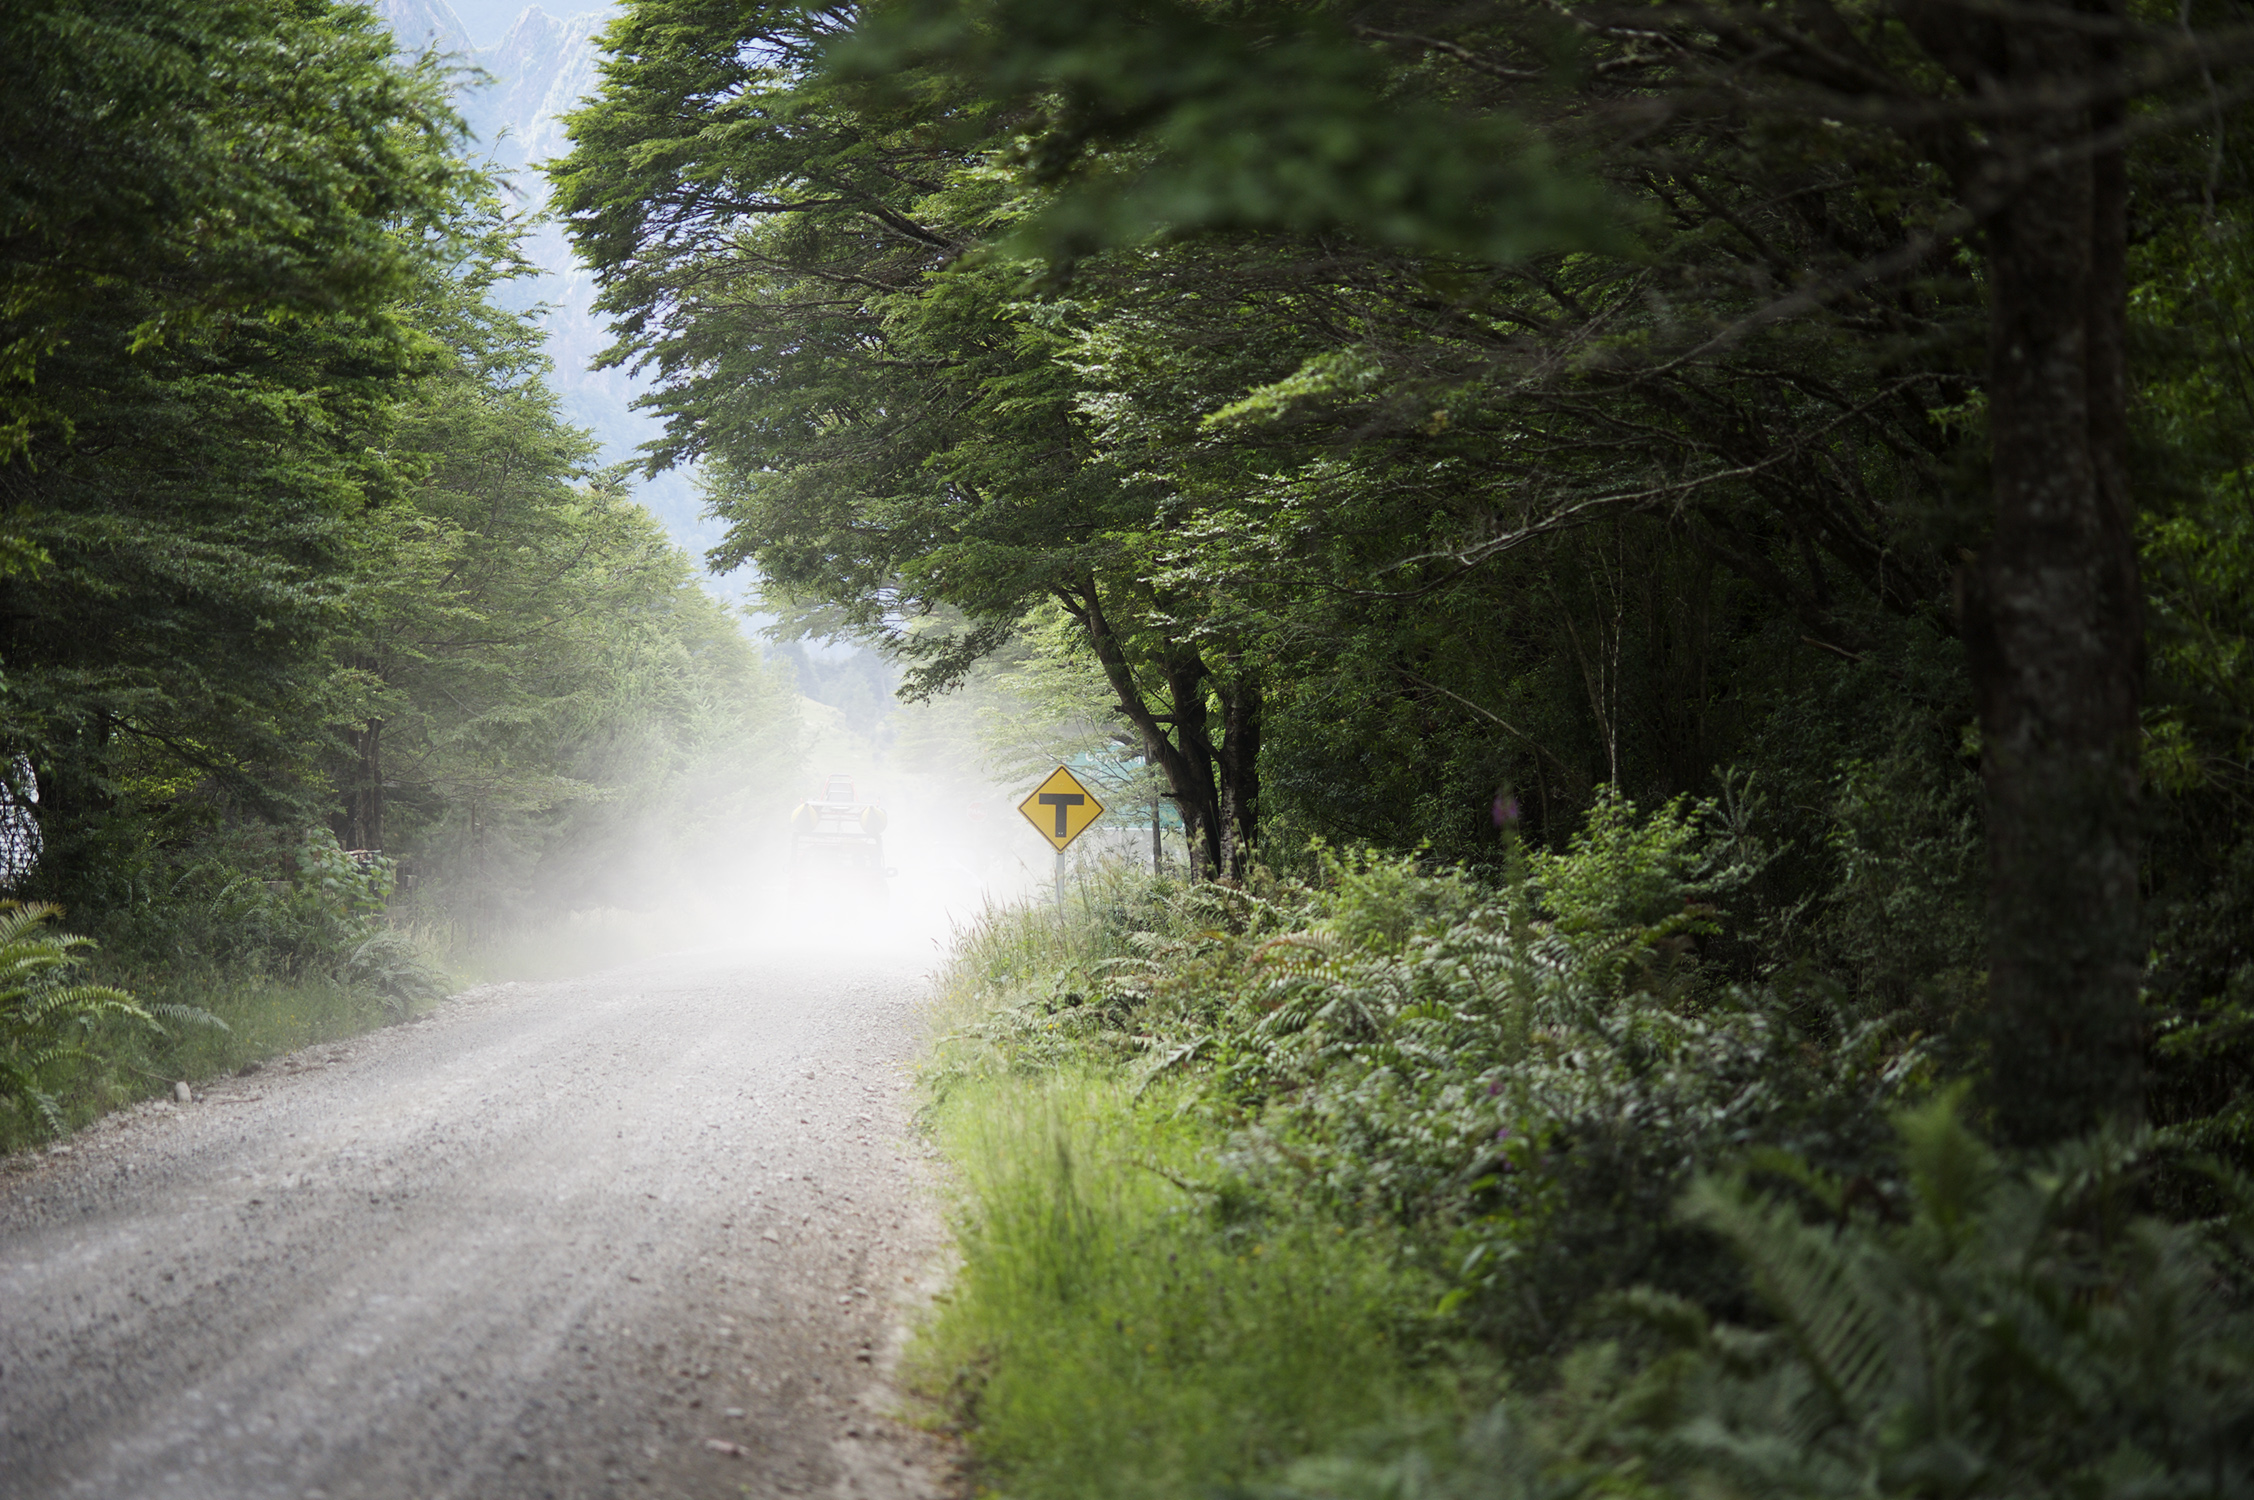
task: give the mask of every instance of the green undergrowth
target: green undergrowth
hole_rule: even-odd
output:
[[[1749,978],[1711,957],[1772,853],[1735,834],[1710,806],[1639,810],[1609,798],[1566,852],[1528,853],[1483,877],[1376,856],[1328,857],[1311,879],[1187,885],[1116,870],[1056,908],[994,909],[960,936],[938,999],[939,1037],[926,1064],[930,1125],[957,1172],[958,1282],[920,1335],[911,1370],[977,1456],[985,1486],[1014,1500],[1191,1495],[1389,1500],[1551,1496],[2254,1496],[2254,1343],[2244,1292],[2254,1257],[2254,1192],[2233,1170],[2124,1129],[2023,1161],[1986,1146],[1949,1053],[1917,1024],[1803,968]],[[2209,1218],[2174,1223],[2149,1216],[2156,1170],[2208,1183]]]
[[[1070,1065],[1035,1077],[997,1073],[959,1080],[937,1112],[938,1138],[961,1176],[960,1274],[915,1351],[912,1375],[968,1427],[989,1474],[1011,1495],[1155,1497],[1195,1493],[1219,1480],[1247,1481],[1326,1443],[1332,1434],[1455,1406],[1448,1373],[1412,1357],[1419,1340],[1401,1331],[1428,1320],[1440,1289],[1403,1260],[1380,1227],[1353,1232],[1317,1215],[1280,1215],[1236,1196],[1212,1174],[1218,1133],[1180,1110],[1173,1087],[1139,1095],[1114,1069]]]
[[[404,1019],[412,1009],[377,991],[325,976],[287,977],[219,971],[138,971],[97,963],[91,975],[126,992],[157,1016],[159,1030],[118,1018],[104,1019],[84,1036],[89,1055],[53,1072],[42,1091],[53,1101],[53,1115],[35,1107],[13,1109],[0,1118],[0,1151],[19,1150],[81,1127],[110,1111],[146,1098],[168,1096],[177,1082],[200,1083],[305,1047],[347,1039]]]
[[[14,1025],[0,1040],[0,1153],[47,1143],[125,1105],[235,1072],[305,1047],[339,1041],[425,1014],[444,995],[465,986],[501,980],[539,981],[572,977],[680,948],[707,932],[690,918],[605,910],[473,935],[435,922],[407,923],[387,906],[389,870],[353,866],[330,841],[316,837],[297,853],[297,874],[289,881],[268,881],[216,863],[189,870],[94,941],[69,935],[67,915],[53,910],[33,928],[54,958],[34,990],[12,1000],[0,994],[0,1021]],[[76,986],[118,996],[128,1004],[62,1016],[52,997]]]
[[[115,1108],[229,1073],[300,1048],[347,1038],[424,1012],[452,986],[425,943],[388,923],[389,866],[354,863],[323,830],[314,830],[291,853],[287,880],[265,879],[221,858],[192,862],[140,882],[143,896],[116,915],[95,939],[72,933],[67,912],[43,907],[0,956],[0,1023],[6,1066],[0,1070],[0,1150],[22,1149],[76,1129]],[[99,1009],[68,1004],[70,993],[90,989],[118,995],[129,1003]]]
[[[78,946],[65,978],[129,996],[143,1014],[100,1014],[70,1022],[61,1052],[35,1059],[15,1086],[0,1077],[0,1154],[49,1142],[125,1105],[170,1094],[179,1081],[195,1086],[303,1048],[339,1041],[418,1017],[455,989],[500,980],[541,981],[578,976],[683,946],[685,934],[611,912],[473,938],[427,926],[390,926],[369,903],[359,913],[324,911],[316,900],[293,912],[299,892],[272,892],[261,882],[241,882],[225,934],[166,927],[161,943],[129,930],[120,943]]]

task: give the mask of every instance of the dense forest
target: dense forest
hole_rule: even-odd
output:
[[[741,6],[643,0],[613,26],[605,82],[553,176],[621,339],[609,357],[654,368],[668,433],[650,465],[702,461],[730,563],[754,565],[775,595],[902,658],[911,694],[943,694],[1050,613],[1165,779],[1207,876],[1298,868],[1316,841],[1407,850],[1476,870],[1521,847],[1557,850],[1611,797],[1650,807],[1688,795],[1773,852],[1706,950],[1745,980],[1807,965],[1856,999],[2016,1059],[1988,1075],[2003,1126],[2034,1144],[2143,1107],[2245,1144],[2247,672],[2244,170],[2221,68],[2236,35],[2118,16],[2018,49],[1989,25],[1875,9],[1637,11],[1496,7]],[[2071,172],[2042,155],[2079,140]]]
[[[1115,871],[1058,906],[988,913],[950,958],[927,1117],[960,1171],[960,1285],[923,1337],[919,1379],[1006,1494],[2231,1496],[2254,1493],[2254,363],[2253,18],[2210,0],[1715,0],[1711,3],[1136,0],[623,0],[551,184],[617,343],[666,426],[640,472],[692,467],[726,533],[710,565],[755,572],[779,632],[873,646],[924,702],[1011,683],[1134,760],[1179,816],[1190,858],[1179,878]],[[428,913],[487,929],[656,890],[784,795],[798,727],[787,686],[555,408],[530,320],[494,305],[523,228],[467,153],[444,58],[402,59],[363,9],[322,0],[34,0],[1,16],[0,847],[10,896],[64,906],[131,979],[217,963],[403,992],[428,981],[371,916],[409,872]],[[28,1100],[56,1031],[21,1021],[0,1084]]]
[[[2248,181],[2237,9],[2053,4],[759,3],[629,0],[553,181],[619,340],[607,358],[654,374],[652,469],[697,462],[738,564],[809,625],[875,643],[903,664],[908,697],[947,695],[1030,643],[1079,675],[1162,781],[1190,836],[1191,884],[1114,884],[1055,928],[996,919],[958,950],[934,1119],[967,1174],[963,1284],[931,1341],[928,1374],[1011,1493],[1178,1493],[1224,1481],[1330,1494],[1821,1493],[2240,1493],[2249,1481],[2242,1238],[2254,1115],[2249,821]],[[1430,1417],[1489,1379],[1519,1394],[1438,1440]]]
[[[499,184],[472,164],[444,58],[400,58],[390,35],[358,6],[184,0],[12,5],[0,22],[5,140],[0,488],[0,876],[14,898],[58,906],[132,987],[195,1002],[260,979],[396,1010],[437,983],[430,960],[452,941],[666,888],[742,828],[771,822],[796,753],[796,703],[682,555],[556,409],[534,320],[498,306],[494,293],[526,269],[515,247],[525,228]]]

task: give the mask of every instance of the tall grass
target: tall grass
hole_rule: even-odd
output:
[[[1131,932],[1149,925],[1179,889],[1126,869],[1105,869],[1070,885],[1065,906],[992,907],[960,935],[934,1010],[942,1032],[927,1067],[931,1130],[957,1174],[954,1226],[961,1272],[911,1352],[909,1375],[954,1417],[997,1491],[1025,1500],[1178,1496],[1269,1476],[1352,1431],[1462,1408],[1457,1376],[1422,1362],[1440,1289],[1407,1261],[1386,1229],[1346,1226],[1245,1193],[1219,1161],[1229,1131],[1170,1083],[1142,1086],[1133,1059],[1090,1049],[1074,987],[1102,962],[1132,955]]]
[[[973,1020],[1061,975],[1132,953],[1130,934],[1139,927],[1138,917],[1154,910],[1181,887],[1177,881],[1155,878],[1126,865],[1109,863],[1074,872],[1062,908],[1046,900],[1020,903],[987,902],[974,919],[959,930],[942,979],[935,1014],[950,1026]]]
[[[1432,1308],[1437,1291],[1401,1265],[1380,1235],[1252,1212],[1212,1172],[1213,1131],[1132,1090],[1112,1069],[1068,1068],[1035,1076],[991,1074],[962,1082],[937,1114],[937,1138],[960,1174],[958,1280],[914,1351],[912,1374],[956,1411],[999,1489],[1022,1498],[1177,1496],[1273,1472],[1336,1437],[1449,1399],[1434,1377],[1412,1367],[1396,1334]]]
[[[936,1038],[925,1065],[925,1084],[942,1101],[956,1080],[992,1071],[1036,1070],[1085,1058],[1085,1036],[1056,1010],[1077,1003],[1084,978],[1104,964],[1133,956],[1132,933],[1150,927],[1183,887],[1179,881],[1154,878],[1125,863],[1105,863],[1078,870],[1066,886],[1066,902],[987,903],[972,920],[958,928],[927,1016]]]

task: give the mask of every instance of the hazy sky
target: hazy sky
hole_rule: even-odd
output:
[[[452,5],[475,47],[484,48],[499,44],[521,11],[529,7],[535,0],[452,0]],[[539,7],[557,18],[611,8],[604,0],[543,0]]]

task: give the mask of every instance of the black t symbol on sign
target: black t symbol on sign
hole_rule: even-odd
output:
[[[1083,805],[1086,797],[1079,793],[1043,793],[1038,796],[1039,804],[1055,807],[1055,838],[1062,839],[1068,836],[1067,817],[1067,807]]]

